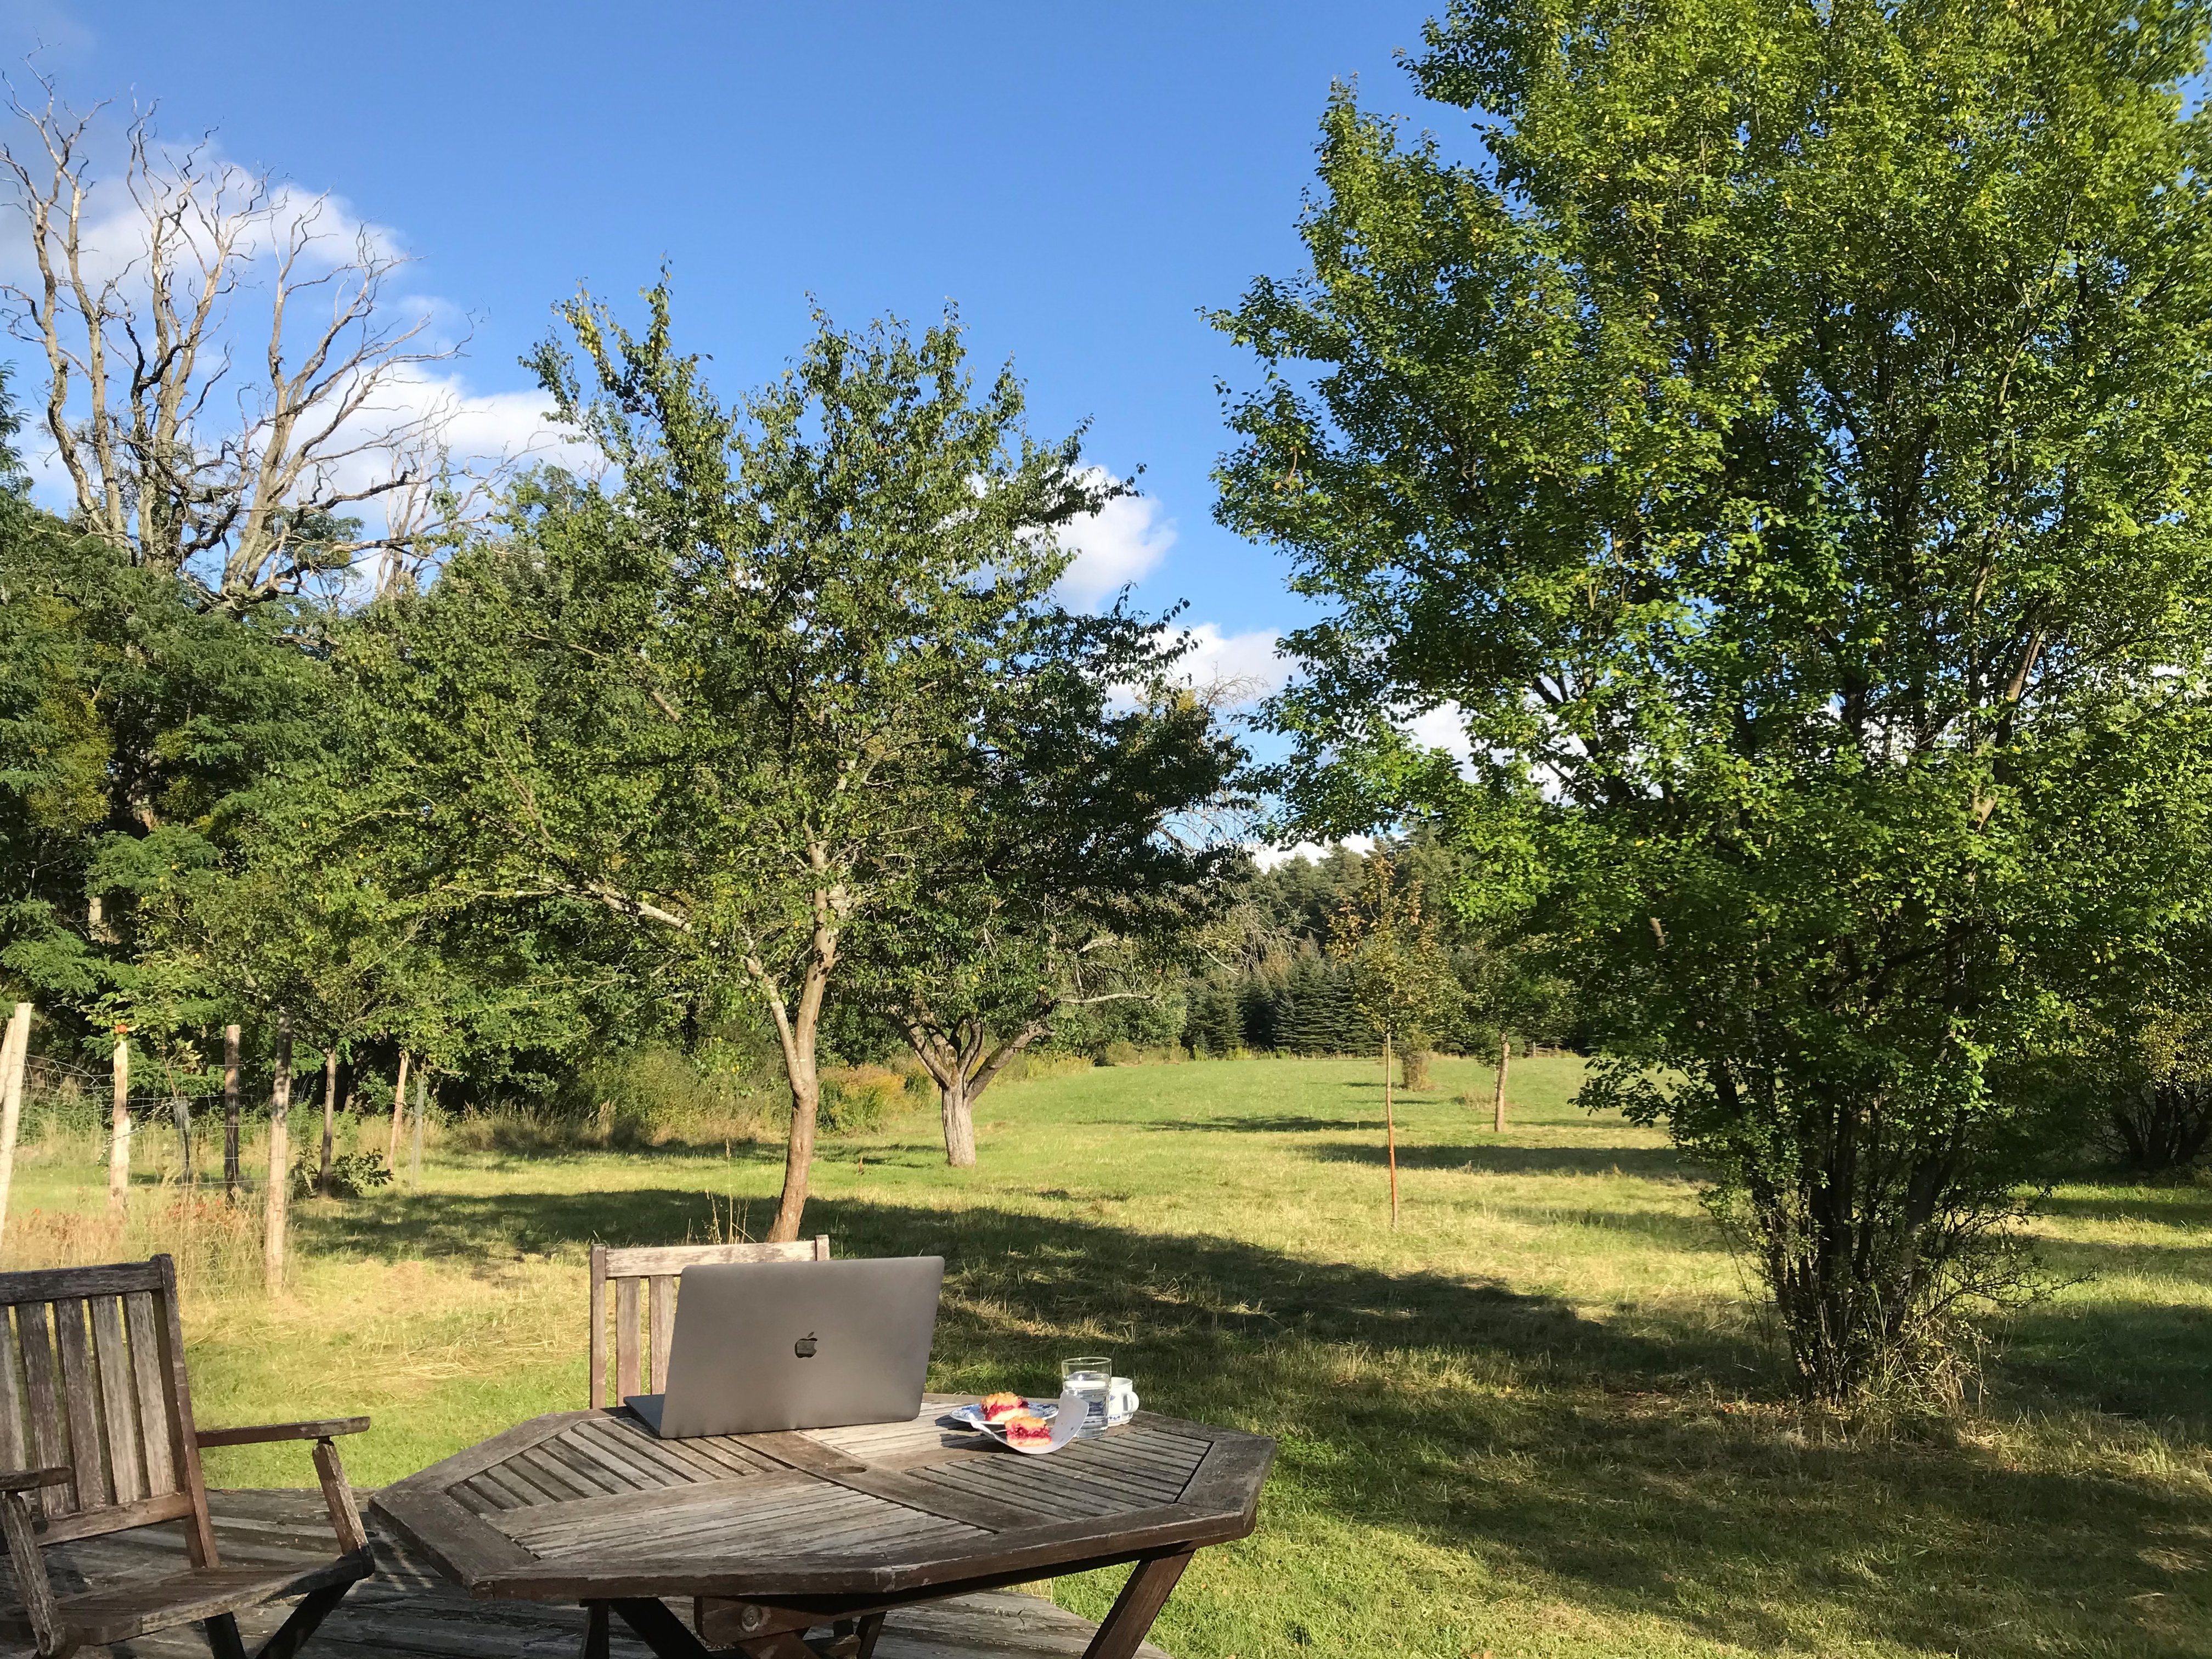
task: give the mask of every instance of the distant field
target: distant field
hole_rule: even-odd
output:
[[[1487,1067],[1449,1060],[1400,1114],[1401,1227],[1389,1231],[1376,1065],[1288,1059],[1103,1069],[999,1087],[981,1103],[981,1168],[949,1171],[921,1113],[872,1138],[825,1144],[808,1221],[847,1255],[942,1252],[951,1264],[933,1376],[939,1388],[1051,1387],[1062,1353],[1109,1350],[1152,1407],[1276,1435],[1282,1451],[1255,1538],[1201,1555],[1155,1632],[1180,1659],[1267,1659],[1313,1653],[1613,1658],[1622,1655],[1819,1654],[2204,1657],[2212,1639],[2212,1188],[2062,1187],[2038,1233],[2066,1285],[2005,1331],[1975,1416],[1911,1436],[1846,1437],[1788,1410],[1737,1267],[1662,1137],[1571,1108],[1578,1063],[1547,1058],[1516,1066],[1513,1128],[1489,1132]],[[200,1418],[209,1424],[360,1408],[378,1422],[347,1454],[363,1485],[391,1480],[527,1415],[584,1403],[584,1264],[589,1243],[661,1243],[766,1225],[781,1171],[779,1148],[521,1158],[432,1150],[422,1189],[300,1207],[295,1292],[274,1306],[240,1291],[252,1228],[223,1247],[221,1223],[139,1222],[130,1243],[143,1248],[168,1226],[200,1251],[188,1313]],[[58,1144],[20,1167],[6,1244],[9,1266],[76,1256],[97,1245],[102,1174],[89,1153]],[[217,1484],[307,1484],[305,1455],[268,1447],[210,1454]],[[1114,1589],[1108,1575],[1057,1586],[1060,1600],[1097,1617]],[[135,1203],[155,1216],[175,1194],[142,1186]]]

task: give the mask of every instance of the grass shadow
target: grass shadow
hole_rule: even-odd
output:
[[[1623,1176],[1648,1180],[1693,1181],[1702,1178],[1698,1169],[1671,1147],[1597,1146],[1532,1146],[1509,1145],[1441,1145],[1401,1142],[1397,1148],[1397,1163],[1401,1169],[1437,1170],[1509,1176]],[[1322,1161],[1384,1165],[1389,1156],[1377,1124],[1376,1141],[1333,1141],[1302,1149],[1309,1156]]]
[[[2159,1564],[2159,1548],[2191,1549],[2208,1522],[2201,1497],[2111,1474],[2025,1471],[1978,1447],[1809,1441],[1780,1407],[1731,1407],[1702,1382],[1766,1364],[1744,1334],[1658,1316],[1633,1332],[1558,1302],[1437,1273],[1314,1260],[1214,1236],[1167,1236],[1079,1216],[836,1198],[810,1206],[808,1229],[831,1233],[841,1256],[943,1254],[949,1273],[932,1375],[940,1387],[1048,1387],[1061,1354],[1109,1351],[1158,1409],[1276,1434],[1281,1455],[1253,1560],[1291,1559],[1313,1528],[1366,1528],[1467,1560],[1552,1578],[1575,1601],[1760,1650],[1882,1644],[2022,1659],[2058,1649],[2104,1651],[2124,1627],[2135,1653],[2172,1659],[2200,1654],[2202,1588]],[[323,1249],[483,1256],[549,1248],[574,1257],[588,1242],[669,1242],[696,1231],[707,1214],[702,1193],[657,1188],[608,1194],[397,1194],[304,1222]],[[1281,1602],[1257,1596],[1245,1613],[1255,1650],[1289,1651],[1306,1643]],[[1267,1554],[1279,1529],[1290,1556]]]

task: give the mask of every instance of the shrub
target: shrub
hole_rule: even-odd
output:
[[[340,1154],[333,1158],[327,1188],[319,1188],[319,1152],[301,1157],[292,1169],[293,1193],[299,1197],[314,1196],[319,1189],[334,1198],[354,1200],[364,1197],[373,1189],[390,1183],[392,1173],[382,1158],[373,1153],[362,1152]]]
[[[823,1133],[837,1136],[872,1133],[888,1117],[904,1108],[911,1099],[905,1079],[900,1073],[881,1066],[862,1066],[832,1069],[822,1074],[821,1120]]]

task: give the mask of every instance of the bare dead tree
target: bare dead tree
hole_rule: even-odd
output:
[[[130,207],[104,218],[93,213],[94,109],[80,115],[62,104],[50,79],[38,77],[41,101],[9,100],[33,141],[0,147],[0,163],[28,228],[33,273],[3,289],[14,332],[44,351],[49,379],[44,422],[74,491],[77,520],[139,563],[174,570],[199,584],[212,604],[240,609],[381,553],[388,566],[425,533],[424,490],[451,409],[422,402],[415,368],[454,353],[427,339],[428,313],[396,304],[390,282],[408,260],[366,225],[350,224],[328,196],[303,196],[272,177],[221,161],[206,139],[179,151],[160,144],[149,106],[129,121],[123,180]],[[405,501],[373,532],[358,515],[365,505]]]

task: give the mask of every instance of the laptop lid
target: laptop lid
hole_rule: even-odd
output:
[[[909,1419],[920,1409],[941,1289],[942,1257],[702,1265],[682,1272],[665,1390],[658,1396],[636,1396],[626,1401],[664,1438],[770,1431]]]

